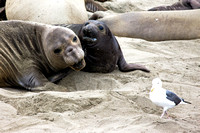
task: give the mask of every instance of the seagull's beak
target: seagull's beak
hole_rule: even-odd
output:
[[[153,92],[155,88],[152,88],[150,92]]]

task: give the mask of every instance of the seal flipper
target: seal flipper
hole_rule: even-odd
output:
[[[123,55],[122,52],[117,63],[118,66],[120,71],[124,72],[128,72],[132,71],[139,70],[146,72],[150,72],[150,70],[148,70],[145,66],[137,64],[130,63],[128,64],[125,60]]]
[[[25,70],[18,80],[18,85],[19,83],[20,87],[31,91],[48,91],[52,90],[54,91],[56,90],[61,91],[65,91],[63,92],[69,91],[66,87],[58,85],[55,84],[50,82],[43,74],[41,71],[36,68],[30,68]],[[62,72],[58,73],[58,75],[55,74],[55,75],[51,77],[51,80],[55,82],[61,79],[69,73],[63,70]]]
[[[104,8],[104,7],[97,3],[93,0],[85,0],[85,2],[86,10],[90,12],[94,12],[93,13],[97,11],[104,11],[108,10]]]
[[[47,78],[38,70],[34,68],[30,68],[30,69],[25,70],[21,75],[18,82],[19,82],[19,83],[21,87],[31,91],[41,91],[45,90],[43,89],[42,88],[38,90],[38,89],[35,88],[37,87],[44,86],[45,84],[49,82]]]

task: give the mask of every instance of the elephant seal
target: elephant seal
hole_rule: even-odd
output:
[[[200,9],[200,0],[179,0],[179,1],[169,6],[160,6],[149,9],[148,11],[160,11],[175,10],[187,10],[196,9]]]
[[[76,70],[80,70],[85,66],[84,57],[84,53],[81,47],[80,41],[74,32],[70,29],[61,27],[42,24],[38,23],[19,21],[0,21],[0,57],[0,87],[14,87],[23,88],[29,90],[35,90],[36,87],[44,86],[49,83],[49,80],[53,82],[60,79],[65,72],[64,70],[70,67]]]
[[[154,41],[175,40],[181,40],[196,39],[200,38],[200,31],[199,27],[200,21],[199,17],[200,15],[200,8],[195,10],[171,11],[142,11],[125,13],[113,15],[108,15],[102,18],[96,13],[94,18],[101,18],[97,20],[104,22],[115,36],[138,38],[144,39],[150,41]]]
[[[116,65],[118,66],[120,71],[125,72],[127,72],[137,70],[141,70],[147,72],[149,72],[149,70],[143,66],[142,65],[134,64],[128,64],[125,60],[122,52],[117,40],[116,39],[107,26],[102,22],[98,21],[90,20],[83,24],[71,25],[61,25],[73,30],[78,36],[81,42],[82,47],[85,53],[85,57],[84,58],[86,62],[86,67],[82,70],[89,72],[98,72],[105,73],[112,72],[115,68],[116,70]]]
[[[74,24],[83,23],[87,21],[88,19],[88,15],[87,11],[93,12],[100,11],[106,11],[107,9],[100,5],[100,4],[93,0],[61,0],[57,1],[53,0],[44,0],[40,1],[36,0],[6,0],[5,10],[4,12],[2,12],[2,15],[7,17],[8,20],[18,20],[31,21],[44,23],[49,24]],[[5,11],[7,12],[6,13],[6,15],[5,15]]]
[[[84,0],[44,0],[40,1],[36,0],[6,0],[6,7],[5,5],[6,11],[6,15],[8,20],[21,20],[39,22],[49,24],[64,24],[62,23],[69,24],[85,23],[88,19],[87,10],[86,12],[85,4]]]

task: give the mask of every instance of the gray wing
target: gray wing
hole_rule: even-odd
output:
[[[167,97],[166,98],[171,101],[175,103],[177,105],[181,102],[181,98],[180,98],[174,93],[168,90],[166,90],[166,93]]]

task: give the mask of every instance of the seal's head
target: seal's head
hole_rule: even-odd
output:
[[[85,53],[85,56],[86,66],[84,69],[84,71],[95,72],[104,72],[104,73],[113,71],[115,69],[118,59],[119,55],[120,55],[118,42],[117,41],[107,26],[102,22],[100,21],[90,20],[83,24],[79,34],[79,39],[80,37],[82,47]]]
[[[99,43],[100,42],[101,44],[105,42],[106,43],[109,39],[110,42],[110,40],[113,36],[108,27],[102,22],[93,20],[90,20],[86,22],[83,26],[81,30],[80,37],[80,39],[86,42],[87,42],[88,46],[92,46]],[[104,42],[102,42],[103,40]]]
[[[84,54],[79,39],[75,33],[71,30],[70,29],[57,26],[50,26],[46,28],[44,33],[43,36],[43,45],[44,51],[49,62],[54,68],[59,70],[68,67],[72,67],[70,68],[77,70],[81,70],[84,66],[85,68]]]

